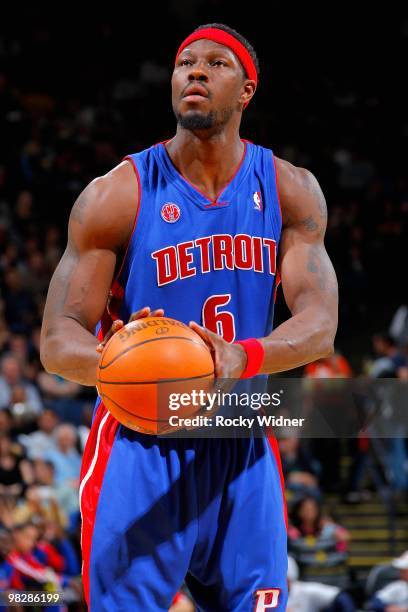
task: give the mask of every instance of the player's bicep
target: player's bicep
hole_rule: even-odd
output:
[[[112,251],[93,248],[86,251],[75,257],[69,257],[67,262],[61,262],[62,268],[57,274],[56,280],[61,289],[61,315],[75,319],[91,332],[99,320],[105,308],[115,270],[116,256]]]
[[[286,302],[292,313],[296,314],[310,305],[332,311],[337,310],[337,279],[332,265],[324,245],[324,238],[327,222],[327,208],[324,195],[317,180],[309,171],[302,168],[296,168],[290,164],[281,161],[282,192],[284,223],[279,250],[279,263],[282,286]]]
[[[332,264],[326,251],[323,241],[319,239],[310,241],[304,238],[303,232],[289,228],[282,233],[280,256],[280,270],[282,286],[286,302],[293,315],[310,305],[324,306],[336,310],[337,308],[338,292],[336,275]]]
[[[95,248],[80,252],[70,242],[61,260],[55,271],[50,284],[44,316],[45,331],[56,323],[67,317],[76,320],[92,333],[105,308],[115,269],[116,256],[112,251]]]

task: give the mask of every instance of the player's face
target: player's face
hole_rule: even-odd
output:
[[[226,124],[234,112],[240,111],[240,104],[246,80],[243,68],[233,52],[229,48],[209,40],[203,39],[194,42],[183,50],[178,59],[172,77],[172,99],[173,109],[179,124],[186,129],[210,129],[217,126],[221,127]]]

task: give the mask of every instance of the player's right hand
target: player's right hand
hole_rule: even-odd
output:
[[[161,308],[151,311],[150,307],[147,306],[131,314],[128,323],[132,322],[136,320],[148,317],[164,317],[164,309]],[[125,324],[122,320],[118,319],[113,322],[113,323],[110,329],[104,338],[102,342],[98,344],[96,348],[97,352],[102,353],[105,346],[111,337],[121,329],[123,328]]]

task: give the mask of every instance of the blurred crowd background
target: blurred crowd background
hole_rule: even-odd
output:
[[[394,14],[372,13],[369,20],[344,14],[320,16],[319,24],[312,16],[292,18],[278,2],[273,20],[259,19],[260,6],[254,5],[251,17],[235,11],[226,1],[170,0],[154,10],[139,7],[136,21],[121,14],[61,14],[31,5],[4,16],[0,34],[0,588],[63,590],[70,609],[83,610],[80,574],[78,484],[81,455],[89,431],[95,391],[44,372],[38,357],[42,313],[49,280],[64,248],[68,215],[74,200],[89,181],[111,169],[124,156],[171,136],[174,130],[169,83],[174,55],[180,41],[198,24],[223,21],[246,35],[258,51],[261,67],[260,89],[244,115],[241,136],[273,149],[275,154],[311,170],[317,176],[328,202],[329,222],[326,243],[340,284],[340,322],[335,356],[295,373],[312,378],[366,376],[407,379],[408,316],[406,282],[406,239],[408,200],[406,95],[400,91],[402,77],[397,60],[407,49],[408,19]],[[292,582],[292,612],[328,609],[347,611],[370,600],[380,585],[375,582],[369,594],[364,590],[371,563],[361,564],[366,573],[359,575],[349,563],[352,533],[335,515],[340,506],[372,504],[386,523],[393,513],[393,531],[407,491],[407,460],[405,440],[398,439],[376,448],[371,440],[315,442],[288,437],[280,441],[289,499]],[[402,610],[408,610],[407,571],[401,559],[396,566],[384,564],[387,575],[402,582]],[[179,594],[173,610],[193,610],[187,594]],[[408,540],[405,531],[387,556],[401,555]],[[387,610],[387,597],[371,599],[370,610]],[[288,315],[280,295],[277,316],[278,322]],[[302,591],[300,577],[316,586]]]

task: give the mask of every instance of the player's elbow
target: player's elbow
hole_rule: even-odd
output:
[[[42,338],[40,344],[40,360],[43,367],[45,371],[51,374],[60,374],[59,369],[60,371],[58,360],[59,362],[58,356],[60,353],[60,349],[58,345],[58,340],[55,336],[51,338]]]
[[[40,352],[40,360],[43,367],[45,371],[51,374],[55,373],[55,361],[52,357],[52,353],[50,351],[47,343],[41,343]]]
[[[320,358],[325,358],[331,356],[334,352],[334,338],[333,341],[324,340],[321,347],[321,351]]]
[[[320,332],[320,353],[319,358],[324,358],[328,357],[334,353],[334,344],[337,327],[337,320],[333,321],[332,319],[328,318],[321,327]]]

